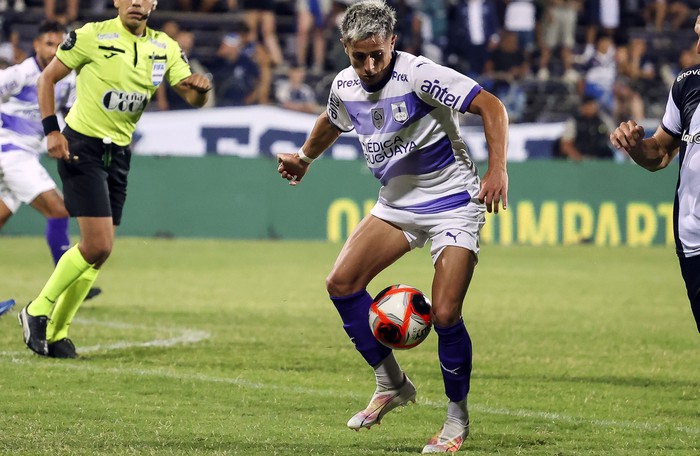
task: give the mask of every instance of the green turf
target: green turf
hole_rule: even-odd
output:
[[[435,334],[414,349],[396,355],[419,389],[417,404],[389,413],[381,426],[355,434],[344,426],[349,417],[364,406],[374,388],[371,372],[347,341],[338,316],[325,294],[324,281],[340,246],[325,243],[118,239],[112,256],[98,280],[105,293],[84,305],[70,331],[82,357],[77,360],[54,360],[35,357],[23,345],[15,313],[38,292],[52,269],[44,239],[0,237],[0,299],[14,297],[19,305],[0,322],[0,454],[15,455],[349,455],[415,455],[444,419],[445,403],[437,359]],[[465,306],[465,318],[474,342],[474,367],[470,400],[473,433],[463,447],[470,455],[700,455],[700,338],[695,329],[674,253],[667,248],[641,249],[580,247],[538,248],[485,246]],[[408,255],[371,284],[371,294],[399,281],[429,291],[432,269],[426,249]]]

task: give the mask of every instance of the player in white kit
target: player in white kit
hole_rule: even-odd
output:
[[[0,71],[0,229],[18,209],[22,203],[31,205],[47,218],[47,239],[53,254],[59,257],[62,250],[68,248],[67,229],[68,215],[55,183],[39,161],[39,153],[46,148],[42,143],[43,132],[37,99],[36,83],[40,73],[53,57],[64,36],[64,27],[57,22],[46,22],[41,25],[37,36],[34,41],[34,49],[36,54],[19,64]],[[65,82],[61,91],[57,92],[57,104],[63,108],[68,109],[75,94],[74,79]]]
[[[57,21],[46,21],[39,25],[37,37],[33,41],[35,55],[18,64],[0,71],[0,230],[22,204],[29,204],[47,218],[46,238],[55,264],[69,246],[68,215],[62,198],[55,183],[39,160],[40,152],[45,149],[41,119],[38,105],[36,84],[41,71],[54,57],[58,46],[64,39],[65,27]],[[75,74],[71,75],[62,81],[56,93],[57,108],[67,111],[75,100]],[[99,288],[94,288],[91,295],[99,294]]]
[[[423,449],[423,454],[457,451],[470,431],[467,404],[471,370],[471,341],[462,318],[462,307],[479,253],[478,238],[486,210],[497,212],[500,204],[506,209],[508,180],[506,168],[508,117],[503,104],[473,80],[427,59],[394,50],[396,13],[381,0],[367,0],[351,5],[340,25],[342,41],[352,65],[337,75],[333,83],[326,110],[317,120],[308,138],[297,154],[278,154],[278,172],[294,186],[300,182],[314,159],[320,156],[342,133],[354,129],[358,134],[368,167],[382,185],[376,205],[350,236],[339,255],[326,283],[327,290],[343,321],[345,330],[366,362],[375,370],[376,390],[368,406],[348,420],[348,427],[357,430],[379,423],[386,413],[415,399],[417,390],[398,364],[391,350],[374,339],[368,324],[368,312],[372,299],[365,288],[376,275],[409,251],[430,241],[435,272],[432,287],[432,318],[438,338],[438,354],[448,402],[446,421]],[[482,117],[489,152],[488,169],[481,180],[460,135],[457,112],[478,114]]]

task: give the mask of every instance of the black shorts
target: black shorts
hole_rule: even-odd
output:
[[[685,258],[679,256],[681,270],[686,286],[688,296],[696,323],[700,333],[700,256],[696,256]]]
[[[62,131],[67,140],[71,157],[79,157],[68,161],[62,160],[58,161],[58,171],[63,184],[63,190],[66,208],[72,217],[112,217],[114,225],[120,225],[123,207],[126,199],[127,179],[130,166],[131,151],[129,147],[123,147],[111,144],[111,154],[106,154],[106,149],[102,139],[86,136],[67,127]]]

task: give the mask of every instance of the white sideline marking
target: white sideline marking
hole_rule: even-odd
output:
[[[196,330],[184,328],[161,328],[156,331],[170,333],[179,332],[179,335],[172,337],[141,342],[129,341],[121,341],[110,344],[101,344],[79,348],[79,353],[90,353],[102,351],[118,350],[136,347],[170,347],[176,345],[197,343],[210,338],[211,334],[205,331]],[[155,331],[154,327],[117,322],[108,322],[90,319],[77,319],[73,321],[83,324],[121,329],[138,329],[142,330]],[[8,356],[13,357],[28,353],[25,351],[0,351],[0,356]]]
[[[367,399],[362,395],[352,392],[300,387],[291,387],[286,385],[252,382],[242,378],[218,377],[199,374],[188,374],[165,370],[104,367],[69,362],[52,364],[51,368],[56,368],[113,375],[130,375],[150,377],[156,377],[181,381],[197,381],[207,383],[219,383],[233,385],[243,388],[276,390],[288,394],[303,394],[326,397],[343,398],[360,401]],[[471,411],[494,415],[512,416],[516,417],[597,426],[646,431],[650,432],[670,430],[687,434],[700,434],[700,428],[688,426],[677,426],[670,424],[631,421],[603,420],[571,416],[566,414],[518,409],[514,410],[503,408],[496,408],[470,403],[469,407]],[[10,362],[14,364],[33,365],[30,358],[14,358],[10,360],[0,358],[0,362]],[[419,404],[441,409],[445,408],[445,402],[440,402],[429,400],[418,400]]]

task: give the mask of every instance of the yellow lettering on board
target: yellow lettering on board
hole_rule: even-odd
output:
[[[651,205],[644,203],[629,203],[627,207],[627,245],[632,246],[648,246],[652,244],[657,232],[657,220],[655,212]]]
[[[517,239],[519,244],[527,244],[535,246],[548,245],[556,245],[558,241],[558,207],[556,202],[543,202],[540,209],[539,220],[538,222],[533,203],[529,201],[522,201],[517,206],[517,212],[516,216],[517,224]]]
[[[605,202],[600,205],[599,210],[594,242],[598,246],[619,246],[621,242],[621,234],[616,204],[611,202]]]
[[[563,204],[562,215],[562,241],[564,245],[568,245],[580,243],[585,240],[591,239],[593,235],[594,219],[594,214],[592,208],[587,204],[579,202],[567,202]]]

